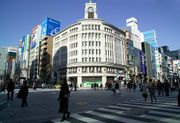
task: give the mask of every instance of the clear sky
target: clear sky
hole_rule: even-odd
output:
[[[170,47],[170,50],[180,49],[180,0],[91,0],[97,3],[98,17],[120,28],[124,28],[126,25],[126,19],[132,17],[132,16],[138,19],[139,30],[142,32],[152,29],[155,29],[158,37],[158,46],[167,45]],[[61,21],[61,27],[64,28],[71,24],[75,23],[78,20],[84,18],[84,4],[90,0],[0,0],[0,47],[18,46],[18,43],[22,36],[26,34],[31,34],[32,28],[36,25],[41,23],[46,17],[50,17],[57,20]]]

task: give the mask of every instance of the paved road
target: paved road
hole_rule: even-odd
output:
[[[79,90],[76,92],[72,91],[70,99],[70,109],[72,117],[67,121],[73,123],[90,122],[88,123],[96,122],[96,123],[100,122],[104,122],[113,123],[120,122],[122,118],[129,119],[125,116],[133,116],[133,120],[131,121],[138,120],[134,117],[139,117],[143,119],[143,116],[139,115],[137,116],[130,113],[135,112],[145,112],[149,114],[153,112],[146,112],[148,107],[146,105],[142,100],[141,93],[137,92],[133,93],[134,92],[127,92],[126,90],[122,90],[122,95],[113,95],[112,92],[104,90],[96,90],[98,91],[90,90]],[[21,100],[15,99],[12,101],[8,101],[8,108],[4,111],[0,111],[0,123],[46,123],[59,122],[61,117],[58,113],[59,102],[57,100],[59,92],[56,90],[39,90],[37,91],[31,91],[28,97],[28,107],[20,108]],[[171,106],[175,108],[176,106],[175,96],[174,96],[167,98],[168,97],[159,98],[158,105],[154,106],[148,102],[146,103],[150,105],[149,107],[155,107],[161,104],[164,106]],[[134,108],[129,106],[138,106],[140,102],[140,108]],[[175,115],[180,118],[179,112]],[[173,115],[173,112],[168,112],[172,115]],[[134,99],[137,99],[134,103]],[[141,108],[143,110],[137,110]],[[123,111],[126,109],[128,111]],[[128,122],[131,120],[127,120]],[[5,96],[7,95],[2,95]],[[119,104],[124,104],[122,105]],[[125,106],[126,103],[126,108]],[[148,120],[143,120],[146,121]]]
[[[68,119],[62,123],[180,123],[180,107],[177,107],[176,96],[172,96],[170,97],[162,97],[158,99],[158,101],[153,103],[149,102],[143,102],[145,101],[141,99],[125,101],[116,104],[103,107],[97,109],[74,114]],[[52,123],[60,123],[60,118],[56,118],[58,119],[51,120]]]

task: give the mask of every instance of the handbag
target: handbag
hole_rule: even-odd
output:
[[[17,98],[22,98],[22,91],[21,88],[17,94]]]

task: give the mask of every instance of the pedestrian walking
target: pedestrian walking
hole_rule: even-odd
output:
[[[149,84],[150,82],[149,88],[149,92],[151,100],[152,103],[154,99],[156,102],[157,100],[155,94],[156,88],[155,83],[151,80],[153,79],[149,79]]]
[[[142,95],[145,101],[147,101],[148,94],[148,90],[149,84],[147,82],[147,78],[144,78],[144,80],[142,84]]]
[[[12,100],[14,96],[14,92],[15,86],[14,81],[13,83],[12,79],[10,79],[8,84],[7,87],[7,93],[8,91],[7,96],[7,100],[10,100],[8,99]],[[11,92],[11,96],[10,98],[10,94]]]
[[[77,91],[77,82],[75,82],[74,85],[74,90]]]
[[[23,85],[21,87],[17,96],[17,98],[21,98],[22,100],[21,107],[28,106],[27,99],[28,94],[28,90],[27,81],[23,81]]]
[[[71,117],[70,116],[70,112],[68,111],[69,99],[70,93],[68,85],[66,80],[64,80],[62,84],[61,89],[59,95],[58,101],[60,101],[59,113],[63,113],[63,115],[61,121],[64,121],[66,119],[66,115],[67,113],[67,118]]]
[[[158,96],[162,95],[161,94],[161,81],[159,79],[157,82],[157,86]]]
[[[35,83],[34,81],[32,86],[33,90],[36,90],[36,81]]]
[[[169,97],[169,92],[170,86],[169,81],[168,83],[167,79],[165,79],[164,86],[164,91],[167,97],[168,95]]]
[[[135,82],[133,82],[133,86],[132,84],[134,92],[136,91],[136,88],[137,86]]]
[[[101,82],[100,87],[100,89],[103,89],[103,86]]]
[[[178,97],[177,98],[178,106],[180,106],[180,79],[178,79]]]
[[[115,95],[118,90],[119,94],[121,94],[120,91],[120,87],[118,82],[115,82]]]

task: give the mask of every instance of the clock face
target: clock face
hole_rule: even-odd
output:
[[[94,12],[94,11],[93,7],[89,7],[88,10],[88,12]]]

